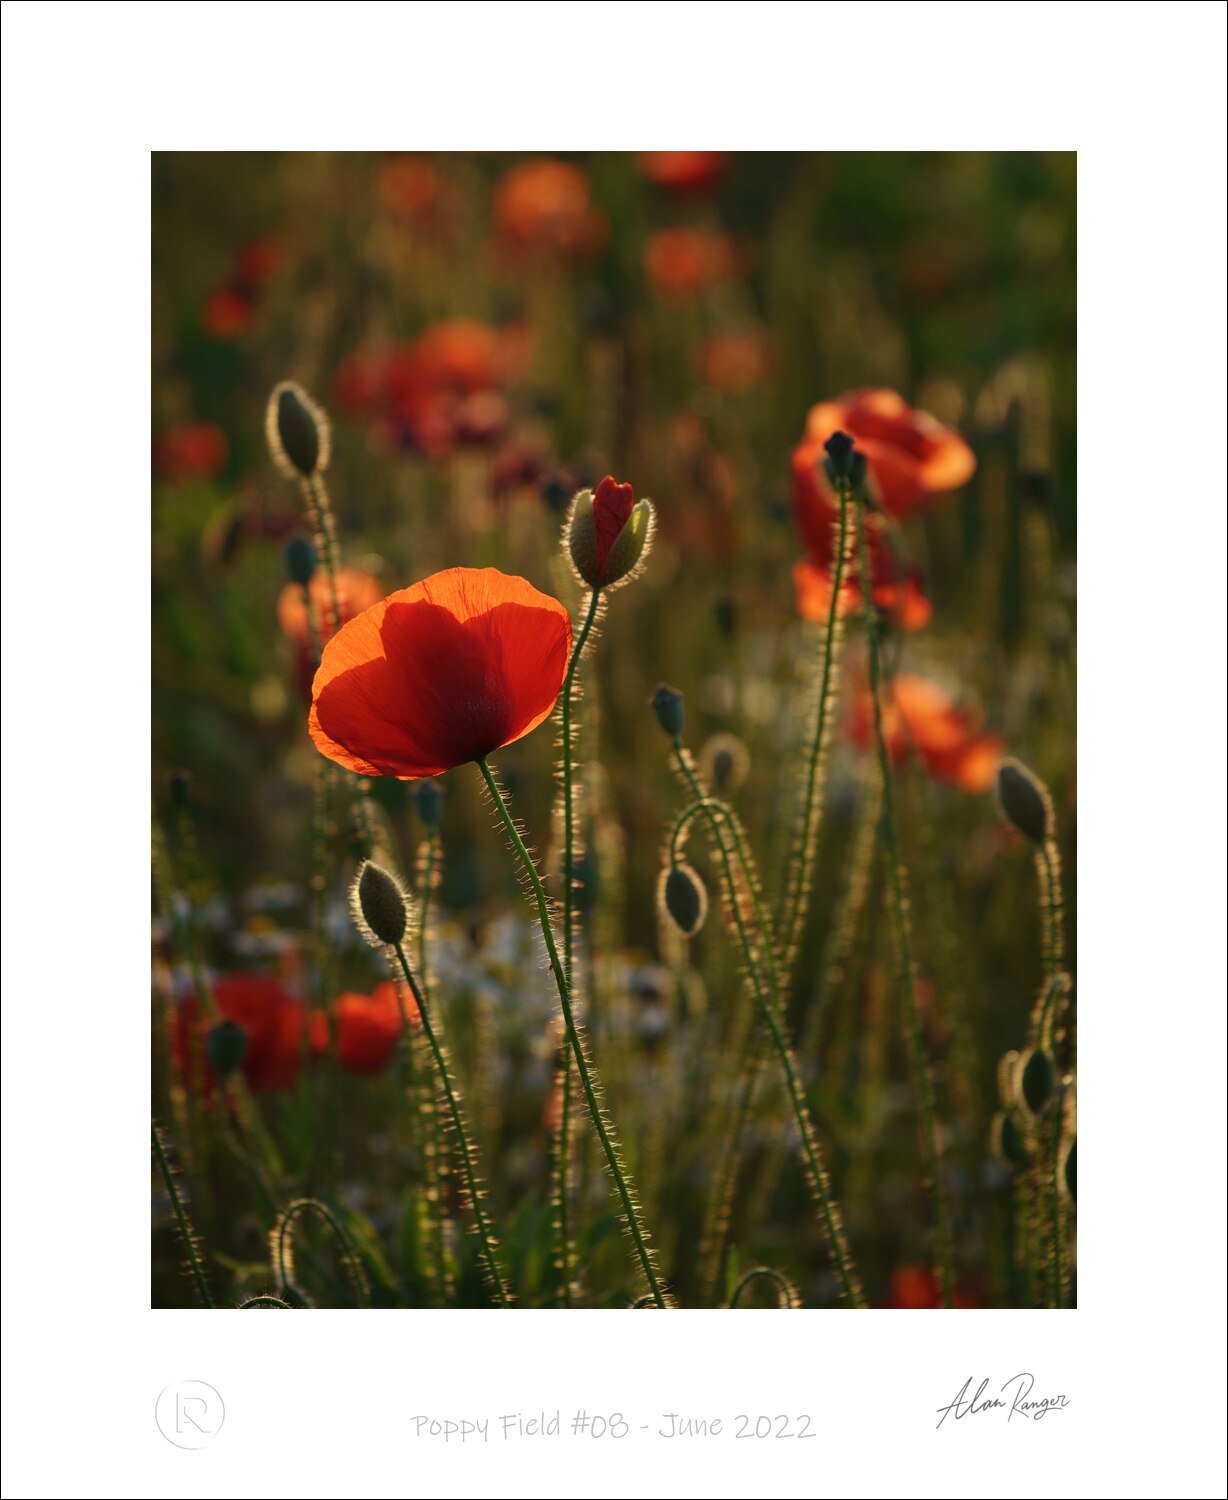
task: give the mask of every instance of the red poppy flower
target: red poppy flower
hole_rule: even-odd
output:
[[[232,283],[236,289],[254,294],[263,290],[276,274],[284,262],[284,253],[280,242],[269,235],[249,242],[239,252],[234,263]]]
[[[216,475],[225,465],[229,452],[229,441],[220,427],[208,422],[185,422],[165,430],[153,441],[152,464],[154,472],[161,478],[172,481]]]
[[[289,994],[281,980],[271,975],[241,974],[223,977],[213,985],[213,995],[221,1018],[236,1021],[247,1035],[241,1070],[250,1087],[257,1092],[278,1092],[293,1089],[302,1061],[306,1008]],[[204,1034],[214,1022],[199,1013],[194,995],[177,1009],[175,1043],[180,1070],[190,1086],[195,1083],[197,1061],[203,1070],[203,1093],[211,1093],[216,1081],[204,1053]],[[193,1042],[194,1031],[199,1039],[199,1047]]]
[[[644,176],[657,185],[680,194],[702,191],[711,187],[722,177],[726,166],[727,153],[694,151],[657,151],[640,153],[637,159]]]
[[[663,297],[682,298],[708,286],[733,278],[738,268],[738,255],[733,240],[721,231],[706,229],[673,228],[659,231],[650,237],[645,249],[645,270],[651,286]]]
[[[314,681],[309,731],[320,752],[358,774],[410,779],[434,775],[482,757],[525,736],[549,715],[560,692],[571,646],[571,620],[563,604],[520,579],[492,569],[453,568],[391,595],[348,622],[326,646]]]
[[[229,340],[242,334],[250,324],[254,313],[254,305],[249,296],[233,287],[227,286],[218,289],[207,298],[202,311],[202,326],[209,336],[218,340]]]
[[[437,204],[439,187],[438,176],[432,164],[424,158],[413,156],[394,156],[383,162],[378,170],[377,189],[381,203],[391,216],[407,222],[419,221],[428,217]]]
[[[982,793],[991,787],[1005,743],[998,735],[982,733],[980,715],[959,708],[936,682],[916,675],[900,674],[893,677],[883,705],[883,732],[889,756],[895,763],[904,763],[915,753],[930,776],[951,783],[970,793]],[[868,748],[873,736],[873,707],[867,691],[857,701],[850,724],[850,734],[855,743]]]
[[[288,582],[282,589],[277,606],[278,626],[294,646],[294,676],[302,695],[309,700],[312,680],[317,664],[311,636],[308,608],[300,583]],[[378,579],[367,571],[355,568],[343,568],[338,571],[336,581],[341,624],[345,623],[380,600],[384,591]],[[332,636],[332,591],[327,572],[318,567],[308,586],[321,646]]]
[[[808,619],[823,595],[815,580],[831,573],[838,503],[823,473],[824,443],[836,430],[848,431],[866,457],[870,486],[882,512],[869,514],[866,521],[874,597],[881,607],[892,609],[899,627],[911,630],[926,625],[933,611],[921,591],[918,576],[902,568],[888,541],[890,518],[899,519],[966,481],[975,470],[975,457],[962,438],[927,414],[909,408],[900,396],[889,390],[868,389],[815,405],[808,414],[805,435],[792,454],[792,492],[795,517],[814,572],[795,572],[799,611]],[[853,597],[857,593],[858,561],[855,552],[847,576]]]
[[[899,629],[910,632],[924,628],[932,618],[933,608],[921,587],[916,571],[912,570],[893,577],[872,576],[872,595],[875,605],[888,614]],[[793,577],[797,610],[803,619],[825,623],[829,616],[832,587],[831,567],[806,558],[794,564]],[[838,613],[844,618],[862,607],[861,583],[855,569],[849,568],[842,582]],[[876,552],[871,551],[871,572],[875,575]]]
[[[370,996],[348,992],[335,999],[330,1008],[335,1028],[337,1062],[343,1070],[357,1074],[373,1074],[382,1070],[393,1056],[404,1028],[396,986],[390,982],[383,982]],[[420,1023],[413,996],[406,994],[406,1007],[412,1026]],[[318,1030],[312,1040],[320,1039]]]
[[[943,1306],[940,1277],[932,1268],[906,1265],[894,1270],[891,1277],[891,1290],[888,1306],[895,1309],[937,1309]],[[979,1276],[962,1277],[955,1287],[952,1301],[955,1308],[967,1309],[984,1305],[984,1288]]]
[[[961,435],[926,413],[910,408],[900,395],[887,389],[862,389],[810,408],[802,442],[793,453],[794,502],[798,523],[812,552],[819,556],[830,550],[830,526],[837,513],[836,501],[822,472],[825,442],[839,429],[849,433],[865,456],[875,497],[887,515],[899,519],[966,484],[976,469],[976,458]]]
[[[599,248],[605,237],[605,222],[592,203],[588,179],[576,165],[545,159],[522,162],[507,172],[496,186],[492,207],[493,220],[504,243],[515,251],[582,255]]]
[[[720,390],[742,393],[753,389],[772,376],[776,361],[776,350],[767,331],[753,325],[721,331],[712,335],[700,345],[696,358],[699,373],[704,382]]]

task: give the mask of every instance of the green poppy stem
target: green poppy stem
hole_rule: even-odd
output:
[[[512,816],[504,795],[485,758],[481,757],[476,762],[510,842],[516,851],[532,887],[540,924],[558,991],[569,1042],[591,1117],[605,1156],[640,1265],[653,1301],[658,1308],[666,1308],[669,1303],[657,1273],[631,1181],[622,1164],[614,1132],[601,1107],[592,1069],[577,1029],[568,980],[555,939],[546,894],[536,867]]]

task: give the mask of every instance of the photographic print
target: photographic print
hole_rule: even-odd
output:
[[[1072,1309],[1077,1299],[1075,155],[1071,152],[587,152],[155,153],[152,159],[152,1305],[159,1308]]]

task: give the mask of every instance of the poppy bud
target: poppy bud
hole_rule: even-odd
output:
[[[992,1147],[995,1153],[1000,1159],[1013,1167],[1021,1167],[1027,1164],[1028,1156],[1024,1136],[1014,1116],[1009,1112],[1000,1112],[994,1119],[992,1130]]]
[[[686,937],[691,937],[702,927],[707,911],[707,896],[705,888],[697,875],[689,865],[685,864],[662,870],[658,891],[659,901],[678,930]]]
[[[283,557],[287,575],[294,582],[304,587],[308,586],[316,571],[317,559],[315,550],[311,542],[303,537],[292,537],[285,547]]]
[[[1028,1054],[1021,1064],[1019,1072],[1019,1091],[1026,1106],[1034,1116],[1041,1114],[1053,1095],[1055,1084],[1055,1073],[1052,1061],[1045,1051],[1038,1049]]]
[[[1017,759],[1008,758],[999,763],[996,782],[999,806],[1003,817],[1035,844],[1042,845],[1054,836],[1054,816],[1050,794],[1042,781]]]
[[[361,866],[351,887],[351,907],[356,924],[372,946],[397,946],[404,938],[408,923],[408,898],[395,877],[382,867],[367,859]]]
[[[721,732],[709,737],[699,752],[700,767],[706,779],[720,797],[725,797],[736,791],[745,781],[750,769],[750,755],[743,741],[731,733]]]
[[[657,688],[650,700],[650,705],[663,731],[672,739],[676,739],[681,735],[684,722],[683,696],[667,684],[662,683]]]
[[[419,780],[414,783],[410,793],[410,801],[420,821],[429,829],[436,829],[441,821],[443,805],[443,788],[436,779],[427,777]]]
[[[301,387],[292,382],[282,382],[272,392],[266,413],[266,437],[271,454],[278,468],[287,478],[310,477],[327,469],[330,451],[330,431],[327,416]]]
[[[651,502],[645,499],[635,503],[631,484],[619,484],[608,475],[594,491],[582,490],[575,496],[565,530],[566,543],[577,576],[591,588],[610,588],[631,575],[643,558],[651,537],[655,517]]]
[[[827,456],[823,463],[824,472],[829,482],[836,488],[842,482],[856,484],[858,473],[863,480],[865,471],[864,459],[858,464],[856,460],[858,456],[853,438],[841,430],[837,430],[825,441],[824,448]]]
[[[1072,1139],[1064,1163],[1063,1172],[1065,1184],[1072,1201],[1076,1201],[1076,1140]]]
[[[218,1078],[224,1079],[236,1071],[242,1064],[246,1050],[247,1033],[235,1020],[225,1019],[212,1026],[206,1037],[206,1056],[211,1067]]]

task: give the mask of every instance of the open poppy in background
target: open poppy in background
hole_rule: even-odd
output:
[[[792,497],[796,523],[807,549],[808,563],[799,564],[794,573],[798,609],[804,618],[826,618],[839,507],[823,468],[826,441],[837,431],[847,432],[866,459],[869,490],[881,513],[868,512],[866,522],[874,601],[893,615],[896,624],[907,631],[924,627],[933,611],[922,590],[918,573],[901,565],[887,537],[891,521],[897,521],[966,483],[975,470],[976,458],[962,436],[926,413],[913,409],[895,391],[866,388],[814,406],[808,414],[804,436],[792,453]],[[859,562],[855,549],[846,574],[850,601],[859,595]]]
[[[571,620],[565,606],[521,579],[493,569],[453,568],[394,593],[350,621],[327,643],[314,682],[308,730],[321,753],[357,774],[408,779],[436,775],[482,757],[525,736],[550,714],[561,690],[571,645]]]
[[[980,715],[957,707],[943,688],[932,680],[913,674],[899,674],[892,678],[883,703],[883,735],[891,761],[904,764],[915,753],[930,776],[951,783],[970,793],[983,793],[991,787],[1005,744],[1000,736],[982,732]],[[849,727],[851,739],[866,749],[873,740],[873,706],[867,690],[856,701]]]
[[[713,187],[723,176],[726,168],[728,153],[712,151],[647,151],[638,154],[637,161],[641,171],[646,178],[658,186],[679,194],[698,193]]]
[[[289,993],[282,981],[272,974],[233,974],[215,981],[212,994],[220,1017],[238,1023],[246,1037],[241,1070],[250,1088],[257,1092],[283,1092],[295,1087],[303,1057],[303,1044],[307,1015],[305,1007]],[[215,1022],[202,1014],[194,995],[177,1007],[174,1045],[181,1074],[188,1085],[208,1095],[217,1082],[205,1055],[204,1035]],[[203,1069],[203,1089],[196,1083],[197,1066]],[[199,1046],[194,1044],[193,1034],[199,1030]]]
[[[312,679],[317,665],[312,641],[307,601],[301,584],[289,581],[282,589],[277,606],[278,625],[294,648],[294,678],[303,696],[310,700]],[[338,601],[342,625],[378,601],[384,593],[379,580],[365,569],[341,568],[336,577]],[[307,585],[321,645],[332,637],[332,589],[327,573],[318,568]]]
[[[229,442],[224,431],[214,423],[190,420],[163,430],[152,440],[152,471],[160,478],[173,482],[187,479],[212,477],[224,468],[229,455]]]
[[[569,257],[584,256],[602,247],[608,230],[604,219],[593,203],[588,178],[578,166],[552,159],[536,159],[518,163],[502,176],[496,186],[492,204],[492,218],[502,244],[512,252]]]
[[[404,1027],[396,986],[390,982],[383,982],[369,995],[347,992],[337,997],[330,1006],[335,1033],[335,1054],[338,1065],[345,1071],[360,1075],[374,1074],[381,1071],[392,1059]],[[321,1012],[314,1019],[312,1038],[313,1051],[321,1054],[327,1047],[327,1024]],[[411,1026],[418,1026],[420,1022],[416,1004],[411,995],[406,994],[405,1002]]]

